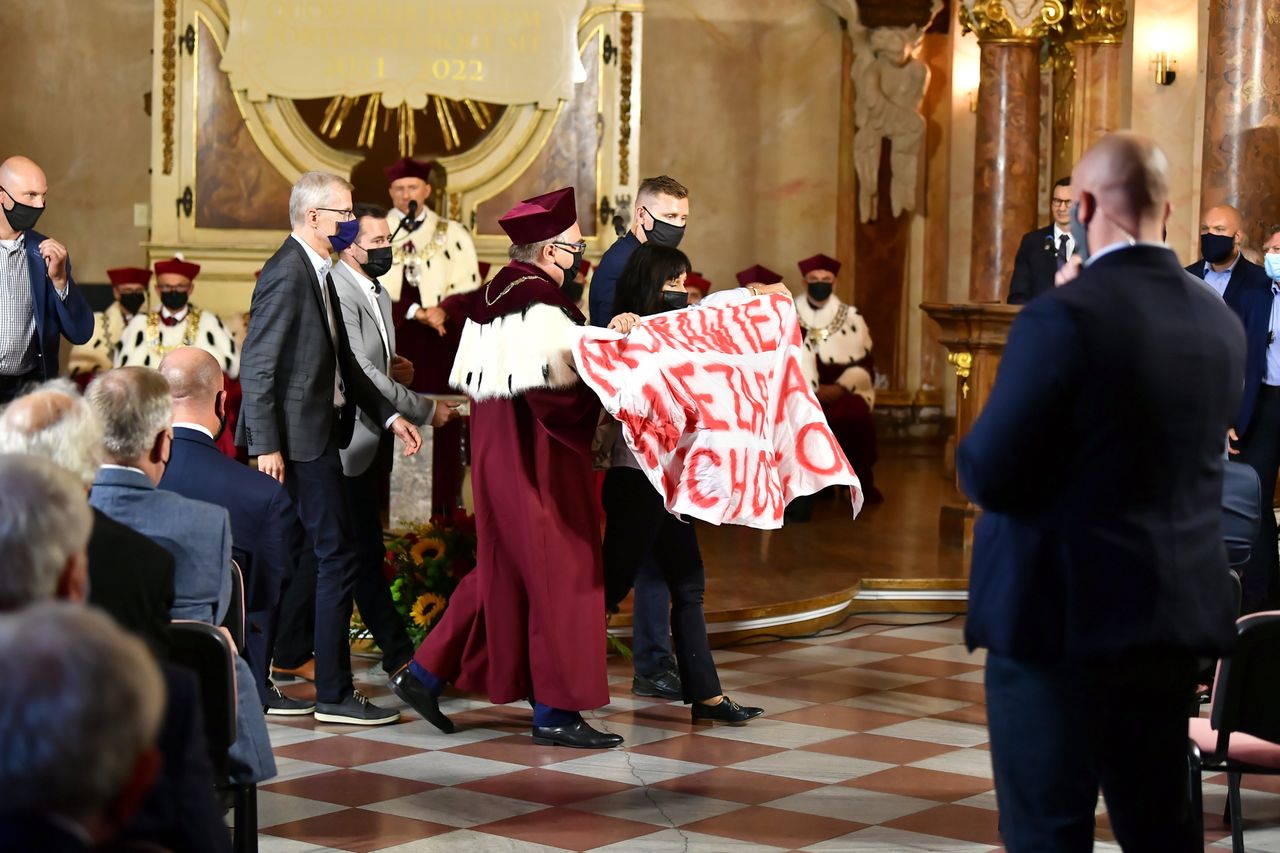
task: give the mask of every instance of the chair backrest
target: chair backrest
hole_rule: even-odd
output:
[[[230,602],[223,624],[231,634],[237,650],[243,653],[245,646],[245,598],[243,574],[238,563],[233,559],[231,563],[232,587]]]
[[[228,774],[227,752],[236,737],[236,691],[233,650],[225,635],[217,628],[206,623],[189,620],[174,620],[171,624],[172,646],[172,662],[186,667],[195,673],[200,685],[207,741],[217,778],[225,778]]]
[[[1227,739],[1232,732],[1240,732],[1280,744],[1280,611],[1267,611],[1243,617],[1237,621],[1238,639],[1234,655],[1221,661],[1211,712],[1211,724],[1219,734],[1219,752],[1225,749]]]

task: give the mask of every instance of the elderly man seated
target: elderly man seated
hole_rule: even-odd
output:
[[[103,423],[106,461],[92,487],[89,503],[108,515],[157,541],[175,556],[175,599],[171,617],[221,624],[230,605],[232,540],[227,509],[156,488],[170,456],[172,437],[172,405],[168,382],[157,371],[143,367],[119,368],[98,376],[87,389],[86,398]],[[263,709],[251,670],[243,657],[236,655],[237,735],[230,754],[234,782],[257,783],[275,775],[275,764],[267,734]]]

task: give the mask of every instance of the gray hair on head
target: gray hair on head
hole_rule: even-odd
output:
[[[289,201],[289,216],[291,226],[297,227],[305,223],[306,214],[308,210],[325,207],[336,187],[350,191],[354,186],[346,179],[331,173],[316,171],[311,171],[303,174],[293,185]]]
[[[172,403],[168,382],[158,371],[142,367],[122,367],[101,374],[90,383],[85,397],[102,421],[104,432],[104,446],[109,459],[119,464],[128,464],[141,460],[153,445],[158,434],[172,425]]]
[[[116,625],[107,615],[85,606],[62,602],[45,602],[0,618],[0,681],[14,701],[0,702],[0,802],[7,813],[56,815],[72,821],[86,821],[101,814],[129,783],[141,755],[155,744],[164,707],[165,690],[159,668],[142,642]]]
[[[530,244],[514,244],[509,247],[508,253],[510,260],[531,264],[535,264],[543,249],[549,245],[559,242],[565,242],[569,229],[550,239]]]
[[[70,559],[84,550],[91,534],[92,516],[83,485],[69,472],[45,459],[27,455],[3,454],[0,458],[0,554],[4,555],[3,568],[0,572],[0,611],[22,608],[34,602],[52,598]]]
[[[22,453],[46,458],[77,476],[87,486],[92,484],[103,458],[103,428],[98,416],[83,398],[73,382],[63,379],[54,379],[37,386],[0,411],[0,453]]]

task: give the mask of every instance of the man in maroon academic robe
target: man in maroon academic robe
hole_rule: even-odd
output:
[[[472,236],[461,223],[438,216],[427,204],[433,193],[432,171],[435,164],[405,157],[383,169],[393,207],[386,217],[393,236],[393,266],[379,281],[393,299],[392,313],[399,353],[414,363],[414,378],[409,387],[416,392],[435,394],[450,393],[449,376],[471,297],[484,279],[479,271]],[[449,515],[458,503],[463,480],[461,446],[465,423],[456,420],[434,431],[432,454],[432,509],[435,514]]]
[[[576,271],[585,248],[577,221],[573,189],[566,188],[521,202],[499,221],[512,241],[511,260],[471,301],[450,383],[472,397],[471,433],[478,548],[476,568],[459,584],[443,617],[417,651],[414,661],[391,678],[392,691],[444,732],[454,727],[438,708],[437,698],[447,682],[471,692],[486,692],[499,705],[528,697],[534,703],[533,742],[595,749],[621,745],[622,738],[590,728],[578,712],[603,706],[609,701],[605,661],[604,612],[599,516],[594,494],[591,443],[600,409],[598,398],[577,377],[569,349],[571,329],[586,319],[561,290],[561,284]]]

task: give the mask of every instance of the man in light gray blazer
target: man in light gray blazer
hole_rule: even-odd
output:
[[[354,242],[341,253],[332,273],[352,354],[363,372],[390,406],[416,426],[438,426],[448,421],[453,410],[425,398],[405,386],[412,381],[413,364],[395,353],[395,328],[391,315],[391,298],[376,280],[391,266],[390,233],[383,210],[372,205],[354,205],[360,229]],[[393,442],[382,421],[361,408],[357,413],[350,442],[340,453],[349,502],[353,516],[360,567],[355,584],[355,599],[361,614],[383,654],[383,667],[389,675],[406,666],[415,650],[394,607],[381,569],[385,553],[381,512],[383,486],[392,464]]]
[[[220,626],[226,616],[231,599],[232,534],[227,509],[156,488],[168,462],[172,439],[172,405],[168,381],[155,369],[127,366],[100,375],[87,387],[86,400],[102,421],[106,460],[92,486],[88,503],[109,517],[149,537],[172,553],[175,561],[173,619],[187,619]],[[229,752],[231,778],[238,783],[258,783],[277,775],[262,706],[249,665],[240,654],[235,659],[237,699],[237,737]]]

